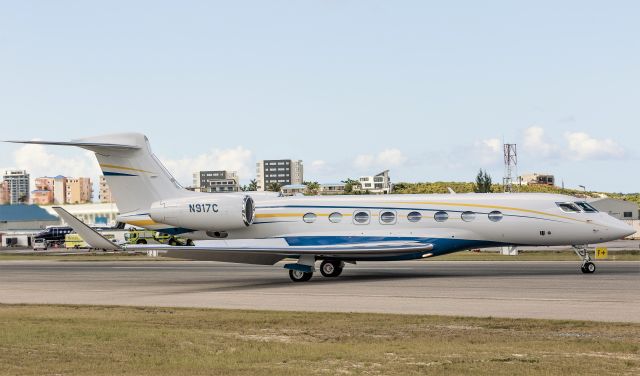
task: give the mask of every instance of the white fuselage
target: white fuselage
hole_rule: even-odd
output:
[[[176,231],[194,239],[215,239],[214,233],[222,233],[227,239],[255,239],[284,238],[290,246],[310,246],[407,240],[434,243],[433,256],[465,249],[504,245],[571,245],[595,243],[618,239],[633,232],[628,226],[605,213],[591,212],[564,212],[557,203],[574,203],[582,200],[570,196],[547,194],[511,194],[391,195],[370,195],[271,197],[264,195],[255,195],[255,218],[251,225],[233,229],[218,227],[205,231],[191,231],[187,228],[180,229],[153,221],[144,214],[119,218],[126,222],[162,231]],[[224,212],[223,194],[199,194],[193,196],[193,202],[220,203],[220,211],[186,213],[190,223]]]

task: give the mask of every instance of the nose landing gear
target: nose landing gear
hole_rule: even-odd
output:
[[[595,272],[596,268],[595,264],[592,262],[586,246],[573,246],[575,253],[582,259],[581,272],[587,274],[591,274]]]

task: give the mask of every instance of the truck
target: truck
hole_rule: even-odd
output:
[[[91,248],[82,238],[79,234],[75,233],[65,235],[65,248],[69,249],[71,248],[75,249],[86,248]],[[105,238],[115,243],[116,238],[114,234],[105,233],[107,234],[102,234]]]
[[[149,230],[139,230],[131,229],[125,233],[125,242],[128,244],[157,244],[180,245],[185,245],[190,246],[194,245],[192,240],[183,237],[179,237]]]

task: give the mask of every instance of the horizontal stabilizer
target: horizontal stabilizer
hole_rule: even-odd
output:
[[[110,250],[121,250],[120,247],[104,237],[92,228],[88,226],[64,209],[60,207],[54,207],[52,208],[79,236],[92,248]]]
[[[10,140],[5,141],[9,143],[32,144],[47,145],[70,146],[75,146],[87,149],[92,150],[96,148],[117,149],[124,150],[131,150],[140,149],[140,146],[136,145],[119,144],[107,143],[83,142],[75,142],[41,141],[32,141]]]

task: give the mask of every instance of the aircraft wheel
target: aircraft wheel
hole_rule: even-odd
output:
[[[289,275],[291,280],[295,282],[304,282],[308,281],[312,278],[313,274],[313,272],[304,272],[296,270],[289,270]]]
[[[341,274],[343,270],[343,266],[342,262],[338,261],[330,261],[326,260],[321,263],[320,269],[321,273],[324,277],[337,277]]]
[[[147,244],[147,241],[144,239],[140,239],[136,241],[136,244]]]
[[[586,262],[581,268],[581,270],[583,273],[590,274],[595,272],[596,268],[595,264],[591,262]]]
[[[188,246],[194,246],[194,244],[193,240],[189,239],[187,239],[186,244]]]
[[[178,243],[176,239],[175,238],[171,238],[168,243],[170,246],[174,246],[178,245]]]

